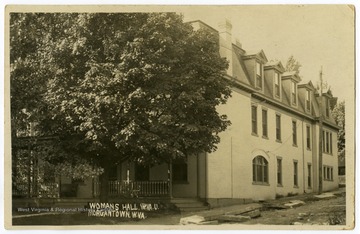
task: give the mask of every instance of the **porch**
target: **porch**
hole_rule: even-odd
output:
[[[115,197],[130,198],[134,197],[189,198],[205,198],[205,190],[206,178],[205,173],[204,154],[198,157],[192,156],[183,161],[175,161],[169,164],[165,163],[158,165],[144,167],[133,162],[125,162],[113,166],[109,172],[108,191],[109,197]],[[41,174],[36,164],[26,171],[27,178],[22,181],[13,181],[12,193],[14,198],[98,198],[100,194],[100,185],[99,178],[73,179],[66,176],[50,176],[45,173]]]
[[[127,198],[138,197],[170,197],[171,191],[170,181],[157,180],[159,181],[109,181],[109,186],[109,197],[123,197]],[[13,185],[12,191],[13,197],[24,198],[49,198],[72,197],[77,197],[78,184],[43,183],[35,185],[24,183],[22,184],[17,184]],[[100,182],[93,182],[93,191],[89,191],[88,198],[97,198],[100,194]]]
[[[169,197],[171,193],[170,181],[158,180],[156,181],[109,181],[109,196],[112,197],[128,197],[126,198],[133,197]],[[94,182],[94,197],[98,197],[100,194],[100,182]]]

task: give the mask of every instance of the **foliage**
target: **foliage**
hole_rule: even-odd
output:
[[[39,59],[41,55],[39,44],[43,37],[41,29],[41,21],[37,20],[36,15],[32,14],[27,15],[23,14],[11,14],[10,19],[11,23],[10,30],[10,79],[11,87],[10,91],[11,99],[11,112],[12,134],[15,135],[15,130],[18,132],[28,132],[30,123],[37,121],[35,111],[36,113],[42,103],[42,95],[45,91],[45,79],[47,79],[45,72],[45,69],[41,69],[43,60]]]
[[[103,173],[103,169],[101,168],[97,168],[85,161],[82,162],[78,162],[74,164],[67,162],[61,163],[56,165],[54,169],[55,175],[62,176],[63,176],[77,180],[84,180],[90,177],[93,178],[102,174]]]
[[[223,77],[227,62],[219,56],[216,36],[203,29],[194,31],[190,25],[183,23],[182,17],[174,13],[125,13],[63,14],[15,13],[11,15],[10,35],[11,57],[11,85],[12,129],[28,131],[30,122],[39,123],[30,132],[37,131],[39,135],[57,136],[59,140],[54,148],[57,152],[47,155],[49,161],[61,163],[74,158],[84,159],[107,170],[110,165],[127,159],[148,164],[167,162],[172,158],[183,158],[188,155],[214,151],[219,140],[218,133],[225,130],[229,123],[226,116],[219,116],[216,110],[217,106],[226,102],[231,93]]]
[[[297,75],[300,71],[300,69],[302,65],[295,59],[293,55],[291,55],[288,59],[286,63],[285,70],[289,72],[294,71],[296,71]]]
[[[338,133],[338,137],[337,141],[338,147],[338,154],[340,158],[340,159],[344,159],[345,155],[345,101],[343,101],[336,104],[332,111],[332,115],[336,123],[340,128],[339,132]]]

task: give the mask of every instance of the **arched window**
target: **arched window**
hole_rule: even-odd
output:
[[[258,156],[254,158],[252,162],[253,166],[253,182],[256,183],[264,184],[268,184],[268,164],[267,160],[263,157],[262,156]]]

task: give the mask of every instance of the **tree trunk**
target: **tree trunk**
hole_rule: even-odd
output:
[[[110,163],[108,157],[104,157],[103,161],[102,161],[101,165],[104,170],[104,171],[100,176],[100,197],[99,195],[100,202],[108,202],[109,194],[109,175]]]

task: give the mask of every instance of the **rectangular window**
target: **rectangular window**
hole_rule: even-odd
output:
[[[280,97],[280,77],[279,73],[275,72],[275,82],[274,80],[275,88],[275,95],[276,97]]]
[[[263,109],[262,112],[262,127],[263,135],[264,137],[268,137],[267,121],[267,110]]]
[[[329,132],[326,132],[326,153],[329,153]]]
[[[324,153],[325,151],[325,131],[322,131],[322,147]]]
[[[252,132],[253,134],[257,134],[257,108],[256,106],[252,106],[251,108],[252,112]]]
[[[256,62],[256,85],[258,88],[262,88],[262,64],[261,64],[258,62]]]
[[[292,104],[295,105],[297,104],[297,100],[295,99],[297,99],[296,90],[297,92],[296,87],[296,83],[294,82],[292,82],[292,91],[291,95],[292,99]]]
[[[312,174],[311,169],[312,171],[311,164],[308,164],[308,188],[311,188],[312,186],[312,180],[311,176]]]
[[[324,175],[323,179],[329,181],[333,181],[333,167],[328,166],[324,166],[323,169],[324,170],[323,175]]]
[[[306,90],[306,110],[309,111],[310,111],[311,107],[310,109],[310,101],[311,95],[310,90]]]
[[[328,131],[325,131],[324,129],[322,136],[322,142],[323,140],[322,144],[323,152],[325,153],[332,154],[333,151],[332,146],[333,148],[332,139],[332,133]]]
[[[282,185],[282,159],[278,158],[277,161],[277,183],[278,185]]]
[[[296,121],[292,121],[292,131],[293,141],[293,145],[296,146],[297,144],[297,126]]]
[[[306,127],[306,141],[307,149],[311,149],[311,137],[310,133],[311,134],[310,130],[310,126],[308,124]]]
[[[277,114],[276,117],[276,140],[281,141],[281,116]]]
[[[256,75],[261,76],[262,74],[262,70],[261,65],[258,61],[256,64]]]
[[[332,133],[330,133],[330,137],[329,141],[330,149],[329,153],[332,154],[333,153],[332,150]]]
[[[294,163],[294,186],[296,186],[297,188],[298,184],[298,162],[296,161],[294,161],[293,165]]]

